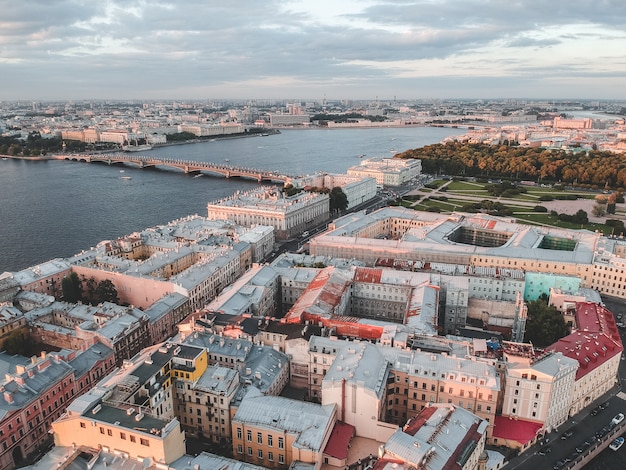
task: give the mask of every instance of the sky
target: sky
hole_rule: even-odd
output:
[[[357,100],[474,98],[595,99],[621,100],[626,98],[626,0],[613,0],[153,0],[0,0],[0,100],[135,99],[353,99]]]

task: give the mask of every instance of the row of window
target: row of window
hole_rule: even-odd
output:
[[[128,434],[128,435],[124,432],[119,432],[120,439],[127,440],[127,436],[131,443],[136,443],[136,436],[132,434]],[[109,428],[105,428],[100,425],[99,430],[100,434],[105,435],[105,434],[113,438],[113,430]],[[144,437],[139,439],[141,445],[148,447],[150,446],[150,441]],[[86,428],[86,423],[81,421],[79,426],[82,428]]]
[[[251,430],[246,430],[246,438],[248,442],[252,442],[253,438],[253,434]],[[267,447],[273,447],[273,435],[269,434],[267,437]],[[257,443],[263,446],[263,434],[257,431]],[[284,437],[278,437],[278,449],[284,449]],[[237,439],[243,439],[243,433],[242,428],[238,427],[236,431]]]
[[[274,461],[274,455],[273,451],[267,451],[267,461]],[[264,453],[262,449],[257,449],[257,456],[260,460],[264,459]],[[284,464],[284,454],[278,454],[278,464]],[[238,444],[238,454],[243,454],[244,452],[242,444]],[[253,449],[248,446],[247,451],[248,456],[253,456]]]

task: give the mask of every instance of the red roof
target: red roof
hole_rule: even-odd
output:
[[[429,406],[422,409],[417,416],[409,421],[404,429],[404,433],[414,437],[415,434],[428,420],[439,408],[434,406]]]
[[[381,281],[383,270],[378,268],[373,268],[361,267],[355,269],[354,282],[380,283]]]
[[[493,437],[496,438],[511,440],[516,441],[523,445],[535,438],[542,425],[541,423],[533,422],[520,419],[514,419],[507,417],[497,415],[494,420]]]
[[[340,421],[336,421],[323,454],[325,454],[335,458],[343,460],[347,458],[348,454],[348,447],[351,439],[355,434],[355,427],[349,424]]]
[[[579,301],[576,305],[576,312],[575,316],[578,329],[566,337],[562,338],[547,349],[558,352],[579,362],[579,367],[576,374],[576,381],[617,355],[621,355],[623,347],[619,333],[617,329],[613,315],[609,310],[597,304]]]

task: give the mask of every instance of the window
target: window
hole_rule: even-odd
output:
[[[80,427],[82,428],[86,428],[86,423],[82,422],[80,422]]]
[[[269,461],[273,461],[274,460],[273,457],[273,453],[274,452],[270,451],[268,453],[268,459]]]
[[[107,432],[108,436],[112,436],[113,434],[112,429],[107,429]]]
[[[126,434],[124,432],[120,432],[120,437],[122,440],[126,440]]]
[[[100,434],[104,434],[103,435],[105,434],[104,428],[102,427],[99,428]]]
[[[283,437],[279,437],[278,440],[278,448],[280,449],[284,449],[284,439]]]
[[[149,446],[149,440],[144,438],[140,438],[140,444],[144,446]]]
[[[280,464],[283,464],[284,462],[284,456],[283,454],[279,454],[278,456],[278,460]]]
[[[252,432],[251,430],[247,430],[247,440],[248,442],[252,442]]]
[[[247,450],[248,455],[251,456],[252,456],[252,448],[250,447],[248,447]]]
[[[273,437],[272,435],[268,435],[267,438],[268,443],[268,447],[272,447],[273,445]]]
[[[136,441],[136,437],[133,435],[128,436],[130,437],[130,442],[135,443]]]
[[[241,454],[242,452],[243,454],[243,448],[242,444],[238,444],[237,448],[237,452]]]
[[[241,428],[237,428],[237,432],[236,430],[237,435],[237,439],[242,439],[242,430]]]
[[[263,444],[263,438],[262,433],[258,432],[257,435],[257,443],[259,444]]]
[[[262,449],[258,449],[258,457],[259,459],[263,459],[263,451]]]

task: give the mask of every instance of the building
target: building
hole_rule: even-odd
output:
[[[250,227],[256,225],[273,226],[277,239],[286,239],[298,235],[302,232],[328,219],[329,215],[329,198],[328,194],[303,192],[290,196],[286,196],[276,187],[263,187],[258,189],[245,192],[237,192],[232,196],[208,204],[208,218],[212,220],[219,219],[229,220],[239,225]]]
[[[37,453],[49,444],[49,434],[51,423],[63,413],[68,405],[76,396],[74,369],[59,356],[45,355],[29,359],[21,356],[9,356],[0,352],[0,370],[5,371],[0,383],[0,468],[11,469],[24,464],[24,459]]]
[[[377,184],[381,186],[399,186],[417,177],[421,174],[421,160],[411,159],[383,158],[379,160],[373,159],[369,159],[362,161],[359,165],[348,168],[347,173],[349,175],[363,177],[370,177],[375,179]]]
[[[392,468],[406,468],[400,466],[406,464],[413,468],[426,468],[434,470],[450,470],[454,469],[469,470],[478,469],[479,458],[483,452],[486,440],[486,430],[489,423],[461,407],[445,404],[432,404],[425,408],[416,416],[407,422],[403,429],[398,429],[380,448],[378,461],[373,468],[382,470],[388,462]]]
[[[498,418],[493,436],[494,443],[502,444],[503,439],[508,440],[507,445],[526,447],[534,442],[535,438],[540,434],[551,432],[566,421],[569,417],[571,402],[578,363],[560,353],[553,354],[549,353],[535,358],[529,358],[512,355],[506,355],[506,369],[503,377],[505,382],[501,414]],[[511,419],[524,423],[524,428],[532,429],[533,424],[538,425],[534,435],[530,433],[519,432],[517,443],[512,442],[506,435],[501,435],[497,423],[507,419]]]
[[[337,417],[337,404],[321,405],[272,396],[264,396],[254,389],[247,393],[239,405],[232,419],[233,455],[239,460],[271,468],[288,469],[293,462],[312,463],[315,470],[320,469],[323,462],[323,452],[329,439]]]
[[[335,174],[319,173],[314,175],[290,179],[288,183],[292,184],[294,187],[306,189],[310,187],[319,188],[326,188],[330,190],[336,187],[340,187],[346,196],[348,204],[346,209],[351,209],[372,199],[377,196],[377,184],[375,178],[352,175],[343,175]]]
[[[575,327],[571,334],[559,340],[547,349],[561,353],[566,357],[576,361],[579,365],[576,371],[574,384],[569,399],[570,407],[568,416],[573,416],[594,401],[610,390],[619,380],[618,372],[624,348],[612,312],[598,304],[590,302],[578,302],[575,308]]]
[[[144,412],[138,412],[132,407],[118,407],[105,403],[99,393],[87,393],[73,401],[62,416],[53,423],[53,428],[55,446],[74,447],[95,445],[107,452],[115,450],[127,458],[167,465],[175,461],[185,454],[185,438],[178,421],[158,419]]]

